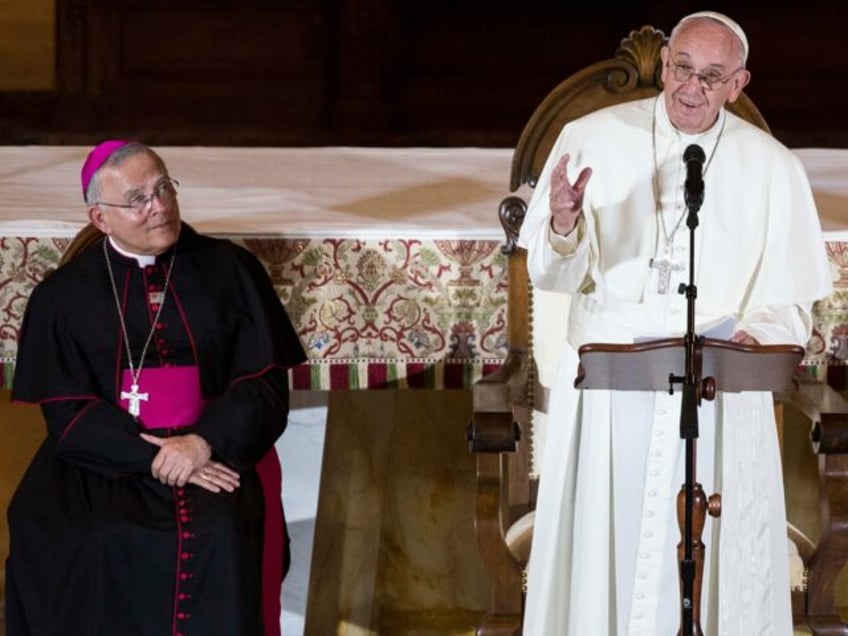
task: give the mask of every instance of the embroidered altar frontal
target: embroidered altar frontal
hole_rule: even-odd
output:
[[[468,239],[431,239],[269,238],[234,238],[263,261],[308,353],[310,359],[290,372],[291,388],[313,390],[397,388],[468,388],[479,378],[497,369],[506,354],[506,256],[501,253],[501,241]],[[0,238],[0,309],[4,318],[0,330],[0,356],[3,366],[3,387],[11,385],[21,321],[30,290],[58,263],[71,238],[7,237]]]
[[[501,251],[502,242],[493,240],[277,238],[234,238],[264,262],[278,295],[289,313],[310,359],[290,372],[290,384],[293,389],[318,390],[396,388],[468,388],[481,377],[496,370],[506,355],[507,258]],[[71,238],[3,237],[0,241],[0,356],[3,388],[11,385],[21,321],[30,290],[58,263]],[[814,307],[814,327],[803,366],[806,374],[820,379],[845,372],[831,367],[848,361],[848,242],[839,240],[825,244],[836,275],[834,294]]]

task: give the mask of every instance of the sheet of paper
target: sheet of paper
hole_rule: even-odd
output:
[[[713,339],[727,340],[735,332],[737,323],[735,315],[730,315],[718,319],[702,326],[700,330],[697,330],[697,335]],[[668,334],[664,336],[655,335],[640,337],[634,339],[635,344],[647,342],[664,338],[668,338],[676,336],[681,336],[684,334]]]
[[[701,331],[700,335],[709,338],[727,340],[735,332],[737,322],[735,316],[731,315],[722,319],[717,323]]]

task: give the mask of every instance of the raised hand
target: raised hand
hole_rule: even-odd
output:
[[[550,194],[551,225],[554,232],[561,235],[569,234],[574,228],[582,208],[585,189],[592,172],[591,168],[587,167],[582,170],[573,184],[568,181],[567,168],[570,156],[567,152],[560,160],[552,172]]]

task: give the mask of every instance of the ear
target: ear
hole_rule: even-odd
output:
[[[750,82],[751,76],[750,72],[747,69],[739,70],[731,81],[732,88],[728,97],[728,102],[734,102],[742,92],[745,86]]]
[[[666,45],[661,48],[661,78],[664,86],[667,82],[667,75],[669,71],[668,66],[668,61],[670,53],[669,51],[669,47]]]
[[[90,222],[99,230],[108,236],[111,232],[107,218],[104,214],[102,208],[96,205],[93,205],[88,208],[88,214]]]

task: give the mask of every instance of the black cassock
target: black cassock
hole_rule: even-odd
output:
[[[123,309],[135,367],[152,326],[154,331],[139,381],[145,391],[144,369],[165,372],[195,368],[203,405],[192,424],[160,422],[151,432],[163,436],[196,432],[211,444],[214,458],[240,471],[242,485],[233,493],[212,493],[190,484],[182,488],[165,486],[149,474],[157,448],[138,437],[145,426],[145,401],[137,422],[119,403],[128,363],[116,303],[100,241],[46,278],[32,293],[23,322],[11,399],[41,404],[49,435],[36,454],[9,506],[10,554],[6,569],[8,635],[255,635],[277,633],[282,560],[283,523],[279,496],[278,465],[273,445],[285,427],[288,410],[287,368],[304,360],[305,353],[261,263],[246,250],[230,242],[203,236],[183,223],[163,311],[156,326],[152,324],[172,252],[159,256],[155,265],[143,268],[109,248],[109,256]],[[263,548],[265,552],[265,621],[277,621],[263,629]],[[169,396],[179,404],[182,387]]]

